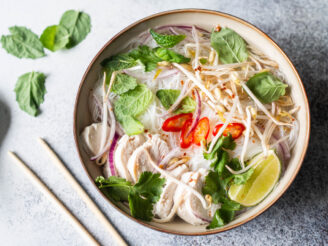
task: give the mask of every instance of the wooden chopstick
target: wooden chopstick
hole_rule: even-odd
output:
[[[65,177],[68,182],[69,182],[89,208],[97,217],[99,221],[103,222],[102,223],[105,227],[111,234],[119,245],[123,246],[127,246],[126,242],[124,240],[116,230],[110,223],[108,220],[89,196],[88,195],[85,191],[75,179],[55,153],[49,146],[42,138],[38,138],[39,141],[51,158],[55,164],[60,170]]]
[[[100,245],[96,240],[80,222],[66,207],[49,189],[37,176],[16,154],[12,152],[8,152],[9,154],[22,169],[36,186],[42,191],[44,195],[48,197],[62,212],[67,215],[73,225],[92,245]]]

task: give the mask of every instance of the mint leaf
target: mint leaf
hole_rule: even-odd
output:
[[[266,72],[261,72],[256,74],[249,79],[246,84],[247,86],[262,103],[270,103],[277,100],[282,96],[285,95],[285,90],[288,85],[284,83],[282,83],[279,79],[269,72],[265,71]]]
[[[24,111],[33,116],[37,116],[39,112],[39,108],[40,104],[44,102],[44,96],[46,92],[45,85],[45,80],[46,76],[42,73],[36,72],[32,72],[26,73],[20,76],[17,81],[15,86],[16,100],[18,103],[20,108]]]
[[[117,74],[111,90],[116,94],[120,95],[130,90],[134,89],[137,85],[137,80],[133,77],[126,74]]]
[[[161,46],[165,48],[171,48],[180,42],[185,39],[186,36],[184,35],[170,35],[160,34],[156,32],[152,29],[150,29],[150,34],[151,34],[153,38],[159,46]]]
[[[141,123],[134,118],[139,116],[146,110],[148,106],[151,102],[153,98],[152,92],[143,84],[138,84],[134,89],[127,92],[121,95],[119,99],[115,103],[114,108],[115,116],[122,126],[126,134],[131,135],[139,134],[144,129]]]
[[[211,35],[211,45],[217,52],[219,56],[220,61],[225,64],[235,63],[239,63],[245,61],[248,57],[248,53],[246,43],[242,37],[230,28],[222,28],[219,32],[213,31]]]
[[[160,178],[160,174],[154,174],[150,172],[143,172],[140,176],[139,181],[134,185],[122,178],[112,176],[107,179],[101,176],[96,178],[95,183],[102,191],[107,197],[111,198],[116,201],[128,201],[129,203],[131,214],[133,217],[141,219],[146,221],[150,221],[153,217],[153,204],[158,201],[162,192],[163,187],[166,182],[164,178]]]
[[[65,48],[66,46],[69,42],[69,34],[66,28],[62,26],[58,25],[54,25],[46,28],[43,32],[40,38],[40,40],[45,48],[46,48],[52,51],[56,51]]]
[[[135,49],[130,52],[129,55],[131,57],[137,61],[138,59],[145,67],[145,71],[148,72],[153,70],[157,67],[157,63],[163,60],[161,59],[157,56],[155,54],[151,48],[145,45],[142,45]]]
[[[75,46],[79,43],[86,38],[91,29],[91,23],[89,15],[83,12],[79,11],[71,10],[67,10],[62,16],[60,20],[60,26],[62,26],[66,28],[68,32],[69,36],[69,43],[65,46],[68,48],[74,47]]]
[[[144,132],[144,127],[142,123],[131,116],[130,115],[116,114],[116,117],[119,122],[124,130],[125,133],[130,136],[132,135],[136,135],[140,134]]]
[[[196,108],[196,104],[195,100],[193,100],[190,96],[186,96],[181,102],[179,106],[174,112],[174,113],[178,114],[185,113],[189,113],[194,112]]]
[[[155,48],[154,47],[154,52],[157,57],[158,57],[163,61],[173,62],[178,63],[188,63],[190,60],[190,58],[184,57],[184,56],[180,54],[175,52],[175,51],[165,48],[159,47]]]
[[[156,92],[156,95],[165,109],[169,109],[174,103],[179,96],[180,94],[180,90],[170,89],[161,89]]]
[[[4,36],[4,34],[1,38],[1,42],[2,46],[8,53],[13,55],[19,58],[29,58],[34,59],[39,58],[45,56],[44,50],[42,44],[39,39],[37,35],[30,30],[24,27],[20,26],[14,26],[9,28],[11,35]]]
[[[161,89],[156,92],[156,95],[165,109],[169,109],[174,103],[179,96],[180,94],[180,90],[168,89]],[[196,103],[191,97],[187,96],[182,100],[180,104],[174,112],[178,114],[183,113],[190,113],[194,111],[196,107]]]

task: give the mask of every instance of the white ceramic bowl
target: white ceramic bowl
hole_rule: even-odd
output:
[[[291,91],[291,95],[296,105],[300,105],[300,109],[297,115],[300,125],[300,129],[297,144],[293,150],[291,159],[284,174],[273,191],[259,204],[236,218],[224,227],[212,230],[206,230],[204,226],[196,226],[190,225],[179,220],[169,223],[162,224],[137,220],[129,215],[128,211],[118,204],[115,204],[103,195],[104,198],[108,200],[108,205],[113,206],[130,218],[145,226],[161,231],[169,233],[187,235],[203,235],[216,233],[230,229],[243,224],[251,220],[266,210],[278,200],[290,185],[299,171],[307,149],[310,131],[310,117],[308,101],[302,82],[294,66],[286,55],[273,40],[260,30],[249,23],[236,17],[223,13],[214,11],[197,9],[183,9],[164,12],[147,17],[132,24],[120,32],[107,42],[101,50],[96,55],[88,67],[83,77],[77,94],[74,115],[74,135],[77,148],[82,164],[90,179],[90,182],[94,184],[94,178],[101,174],[100,168],[90,161],[79,140],[79,136],[84,127],[91,124],[91,118],[87,109],[88,93],[97,80],[101,70],[100,62],[104,59],[112,55],[119,53],[126,44],[141,33],[150,28],[162,25],[179,24],[196,25],[205,29],[210,30],[217,25],[231,28],[243,37],[247,42],[256,46],[270,58],[278,63],[281,70],[285,75],[290,86]]]

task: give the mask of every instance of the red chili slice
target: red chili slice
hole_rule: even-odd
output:
[[[230,123],[225,129],[223,132],[222,136],[228,136],[226,135],[231,134],[232,138],[235,139],[239,138],[240,137],[242,133],[245,129],[244,125],[240,123]],[[213,132],[214,137],[218,132],[220,129],[224,124],[218,124],[215,128]]]
[[[185,123],[181,131],[180,142],[181,149],[182,148],[189,148],[193,141],[193,133],[189,133],[189,135],[187,135],[192,124],[192,119],[188,119]]]
[[[210,128],[209,119],[206,117],[202,117],[204,118],[200,119],[196,126],[194,131],[193,132],[193,143],[199,146],[200,146],[202,141],[207,139],[207,138],[209,134]]]
[[[191,114],[193,113],[188,113],[186,114],[179,114],[169,118],[165,120],[162,126],[163,131],[172,132],[177,132],[181,131],[184,125],[187,120],[191,120],[193,115]]]

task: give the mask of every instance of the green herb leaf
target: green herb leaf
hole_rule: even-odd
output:
[[[1,38],[1,43],[3,48],[9,53],[19,58],[29,58],[34,59],[39,58],[45,56],[44,50],[42,44],[39,39],[37,35],[30,30],[24,27],[18,26],[14,26],[9,28],[11,35],[4,36],[4,34]]]
[[[66,28],[62,26],[58,25],[54,25],[46,28],[43,32],[40,38],[40,40],[45,48],[46,48],[52,51],[56,51],[65,48],[66,46],[69,42],[69,34]]]
[[[203,58],[202,58],[199,60],[202,65],[204,65],[209,61],[207,59]]]
[[[248,53],[246,43],[242,37],[230,28],[222,28],[219,32],[213,31],[211,35],[211,45],[217,52],[219,56],[220,61],[225,64],[235,63],[239,63],[244,61],[248,58]]]
[[[118,201],[128,201],[128,197],[131,187],[132,186],[130,182],[125,180],[125,179],[114,176],[112,176],[107,179],[101,176],[98,176],[95,181],[97,186],[104,192],[106,196],[111,197],[113,200]]]
[[[196,108],[196,104],[195,100],[193,100],[190,96],[186,96],[181,102],[179,106],[174,112],[174,113],[178,114],[185,113],[189,113],[194,112]]]
[[[178,63],[188,63],[190,60],[190,58],[184,57],[184,56],[180,54],[175,52],[175,51],[165,48],[159,47],[155,48],[154,47],[154,52],[157,57],[158,57],[163,61],[173,62]]]
[[[91,23],[89,15],[83,12],[79,11],[71,10],[67,10],[62,16],[60,22],[60,26],[62,26],[66,28],[69,34],[69,43],[65,46],[68,48],[74,47],[75,46],[79,43],[86,38],[91,29]]]
[[[285,90],[288,85],[284,83],[283,83],[277,78],[269,72],[265,71],[256,74],[249,79],[246,84],[248,87],[254,94],[262,103],[270,103],[277,100],[282,96],[285,95]]]
[[[210,160],[214,159],[216,154],[219,149],[223,148],[232,150],[234,149],[236,145],[231,135],[230,134],[227,136],[221,136],[216,143],[212,151],[209,153],[204,152],[204,158],[208,160]],[[208,146],[210,145],[209,143]]]
[[[205,196],[206,194],[211,195],[213,203],[219,203],[221,199],[221,197],[225,197],[226,193],[223,186],[218,173],[214,171],[209,171],[208,175],[205,178],[205,183],[202,189],[202,192]]]
[[[116,94],[120,95],[130,90],[134,89],[137,85],[137,80],[133,77],[126,74],[117,74],[111,90]]]
[[[157,44],[165,48],[171,48],[180,42],[185,39],[186,36],[184,35],[170,35],[160,34],[156,32],[152,29],[150,29],[150,33]]]
[[[253,167],[252,169],[251,167],[249,170],[241,174],[234,174],[233,177],[233,182],[238,185],[245,184],[247,180],[251,177],[254,171]]]
[[[145,45],[141,46],[139,46],[139,47],[133,50],[129,53],[129,56],[136,60],[135,61],[139,60],[145,67],[145,71],[148,72],[153,70],[157,67],[157,63],[161,61],[162,61],[159,57],[155,55],[155,54],[151,48]]]
[[[156,95],[165,109],[169,109],[174,103],[179,96],[180,94],[180,90],[168,89],[161,89],[156,92]],[[194,112],[196,107],[196,103],[191,97],[187,96],[182,100],[180,104],[174,112],[178,114],[183,113],[187,113]]]
[[[96,178],[95,183],[102,191],[107,197],[111,198],[116,201],[128,201],[129,203],[131,214],[133,217],[141,219],[146,221],[150,221],[153,216],[153,204],[158,201],[162,192],[163,186],[166,182],[164,178],[160,178],[160,174],[154,174],[150,172],[143,172],[140,176],[139,181],[134,185],[124,179],[113,176],[106,179],[101,176]]]
[[[207,229],[213,229],[224,226],[226,224],[233,220],[235,213],[235,211],[228,210],[222,209],[217,209],[211,222],[206,228]]]
[[[42,73],[36,72],[30,72],[24,74],[18,78],[15,88],[16,97],[16,101],[18,102],[20,108],[24,111],[33,116],[37,116],[39,112],[39,108],[40,104],[44,102],[44,96],[46,92],[45,85],[45,80],[46,76]]]
[[[143,127],[141,123],[134,118],[139,116],[146,110],[148,106],[151,102],[153,98],[152,92],[143,84],[138,84],[134,89],[127,92],[121,95],[121,96],[115,103],[114,109],[115,115],[118,120],[122,126],[126,134],[131,135],[139,134],[143,131]]]

